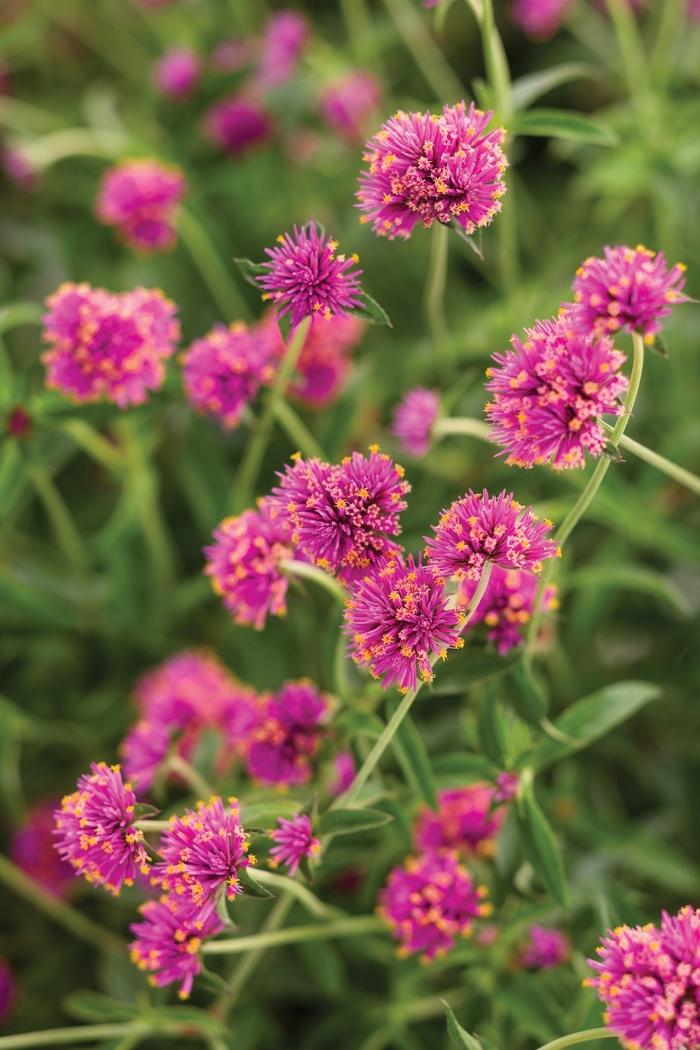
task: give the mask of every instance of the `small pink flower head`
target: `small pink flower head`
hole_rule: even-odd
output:
[[[199,79],[201,70],[199,60],[195,52],[187,48],[173,48],[165,53],[155,66],[154,73],[154,82],[159,91],[163,94],[179,100],[191,94]]]
[[[159,389],[165,378],[164,362],[172,355],[180,333],[179,324],[175,318],[176,307],[158,291],[140,288],[121,294],[113,294],[86,284],[63,284],[47,301],[48,312],[44,318],[44,340],[50,345],[41,358],[47,366],[47,385],[80,402],[111,401],[123,409],[147,401],[149,391]]]
[[[212,50],[209,60],[212,67],[221,72],[237,72],[248,64],[251,59],[251,47],[249,41],[243,37],[233,37],[220,41]]]
[[[369,457],[355,451],[338,465],[330,465],[315,459],[299,459],[280,476],[280,483],[271,494],[274,509],[291,524],[293,541],[310,561],[347,581],[360,579],[366,571],[398,553],[398,545],[387,538],[400,534],[399,514],[408,506],[404,498],[411,488],[404,479],[404,470],[376,447],[371,445]]]
[[[9,410],[4,423],[4,427],[6,434],[19,440],[26,440],[31,436],[33,429],[33,421],[32,417],[26,409],[21,405],[16,405]]]
[[[303,681],[287,683],[266,701],[259,726],[254,733],[247,755],[248,774],[264,784],[296,785],[308,783],[312,773],[312,762],[318,751],[322,737],[322,723],[328,712],[328,699],[309,682]]]
[[[421,458],[429,451],[432,440],[432,429],[438,417],[440,409],[439,395],[434,391],[420,386],[409,391],[401,401],[395,413],[391,429],[407,453],[417,458]]]
[[[366,131],[368,122],[377,108],[381,98],[381,88],[375,77],[367,71],[358,70],[325,87],[319,101],[320,114],[329,126],[345,139],[351,142],[362,138]]]
[[[510,493],[504,491],[492,498],[486,490],[479,494],[470,489],[464,497],[456,501],[442,514],[439,524],[434,527],[435,535],[427,539],[427,554],[434,571],[443,577],[478,580],[487,561],[506,569],[518,569],[535,574],[541,571],[543,559],[558,555],[558,548],[547,536],[553,526],[550,521],[540,521],[529,508],[523,508]]]
[[[354,756],[351,751],[338,752],[334,757],[333,762],[333,778],[329,789],[332,796],[338,796],[344,793],[351,785],[354,779],[356,772],[356,764]]]
[[[471,935],[474,919],[490,914],[491,906],[485,903],[486,888],[475,885],[470,873],[453,851],[429,852],[416,858],[408,858],[403,865],[393,869],[386,886],[380,894],[379,913],[391,925],[394,935],[400,942],[398,953],[403,956],[418,953],[428,962],[454,948],[458,937],[465,937]]]
[[[493,809],[495,801],[495,790],[488,785],[477,782],[464,788],[441,791],[438,796],[438,812],[424,808],[419,818],[415,833],[416,846],[422,851],[447,849],[492,857],[495,847],[495,839],[503,822],[505,811],[501,809]]]
[[[276,307],[280,318],[290,313],[292,325],[296,326],[307,316],[329,319],[335,315],[344,315],[361,305],[361,270],[357,268],[358,256],[337,255],[338,243],[330,238],[312,221],[305,226],[293,228],[293,232],[279,235],[277,247],[264,249],[270,260],[262,264],[267,272],[255,279],[264,290],[263,299],[271,301]]]
[[[4,1023],[11,1015],[13,1011],[17,996],[17,985],[11,969],[8,963],[4,958],[0,957],[0,1025]]]
[[[270,851],[270,856],[275,859],[269,863],[274,867],[281,863],[286,866],[290,877],[295,874],[302,859],[316,854],[320,848],[320,840],[314,837],[310,818],[304,814],[300,814],[290,819],[278,818],[278,828],[270,833],[270,837],[276,844]]]
[[[605,247],[603,258],[589,258],[579,267],[573,284],[574,304],[565,304],[566,321],[585,335],[593,334],[598,337],[625,329],[638,332],[651,344],[661,328],[661,321],[669,315],[673,306],[689,300],[682,292],[685,282],[685,265],[678,263],[669,269],[663,252],[655,253],[641,245],[633,249],[627,246]]]
[[[262,629],[268,616],[284,616],[286,612],[286,597],[289,579],[280,568],[281,561],[294,557],[294,545],[291,539],[289,524],[269,500],[262,500],[257,510],[249,510],[236,517],[225,518],[214,532],[214,543],[204,549],[207,561],[204,571],[211,579],[213,589],[220,597],[236,623]]]
[[[259,68],[254,78],[255,85],[264,90],[268,90],[285,82],[294,74],[308,37],[309,32],[307,22],[300,13],[290,10],[283,10],[272,15],[265,25],[259,62]]]
[[[524,628],[530,621],[538,587],[537,580],[530,572],[519,570],[508,570],[494,565],[485,593],[471,617],[467,630],[471,631],[480,623],[486,624],[488,640],[494,642],[499,653],[503,655],[522,643]],[[467,607],[477,587],[477,581],[467,577],[460,581],[458,592],[458,608]],[[548,587],[542,599],[542,609],[549,611],[557,608],[556,588]]]
[[[515,798],[517,794],[520,782],[520,776],[516,773],[504,771],[498,774],[496,780],[496,789],[494,795],[494,800],[499,803],[508,802]]]
[[[75,871],[93,885],[102,886],[117,896],[123,885],[131,885],[138,870],[146,874],[151,863],[143,843],[143,832],[135,827],[136,797],[130,784],[123,781],[119,766],[110,766],[101,762],[91,764],[91,772],[79,778],[76,791],[64,798],[60,808],[55,811],[55,845],[60,856],[71,864]]]
[[[700,0],[688,0],[687,10],[689,19],[693,21],[700,21]]]
[[[326,320],[318,316],[314,318],[297,363],[297,377],[290,386],[290,392],[295,398],[309,407],[318,408],[331,404],[338,398],[351,368],[349,354],[359,340],[364,329],[363,321],[355,317],[336,315]]]
[[[122,163],[108,170],[103,178],[96,206],[96,213],[99,220],[107,225],[115,226],[126,243],[139,251],[148,253],[166,250],[173,247],[176,241],[175,217],[185,190],[185,179],[179,168],[165,166],[154,160],[135,160]]]
[[[196,410],[218,419],[224,429],[231,430],[238,426],[245,409],[258,393],[261,385],[270,381],[274,374],[274,366],[271,360],[275,346],[259,327],[248,328],[240,321],[227,326],[218,324],[204,337],[194,342],[182,356],[183,380],[187,398]]]
[[[510,350],[492,355],[497,366],[487,369],[487,387],[493,398],[485,407],[491,426],[491,439],[500,446],[508,464],[528,468],[547,461],[556,470],[585,467],[586,453],[598,458],[606,447],[606,434],[599,421],[601,415],[619,415],[628,380],[619,370],[626,359],[607,336],[584,335],[572,328],[567,315],[555,320],[540,322],[527,331],[525,343],[513,335]]]
[[[511,7],[511,16],[513,21],[523,32],[537,40],[545,40],[554,35],[561,27],[572,0],[513,0]]]
[[[204,133],[209,140],[222,151],[232,156],[237,156],[264,142],[270,138],[273,128],[270,116],[256,100],[248,96],[242,94],[227,97],[214,104],[207,112],[204,119]]]
[[[428,228],[436,221],[449,224],[454,221],[469,235],[489,224],[501,207],[500,200],[506,189],[503,177],[507,164],[502,148],[505,132],[503,128],[487,129],[493,115],[461,102],[451,107],[445,105],[442,115],[398,112],[368,141],[364,158],[369,168],[360,174],[360,189],[356,194],[363,222],[371,222],[375,233],[393,239],[397,237],[407,239],[420,221]]]
[[[164,896],[159,900],[149,900],[139,908],[143,920],[130,926],[135,939],[130,946],[131,960],[141,969],[150,973],[149,982],[155,986],[161,988],[176,982],[180,982],[179,997],[185,999],[189,997],[195,977],[202,971],[199,950],[202,943],[224,929],[213,905],[202,909],[182,904],[180,899]]]
[[[56,804],[45,800],[33,806],[23,823],[14,834],[10,842],[9,855],[14,864],[49,893],[53,896],[59,898],[65,897],[73,883],[75,873],[71,865],[59,856],[52,842]]]
[[[25,192],[33,190],[37,185],[39,177],[37,170],[21,147],[17,145],[1,145],[0,150],[0,164],[7,178],[19,189]]]
[[[523,967],[536,970],[552,969],[562,965],[568,958],[570,951],[570,943],[567,937],[558,929],[535,924],[528,929],[528,938],[520,953],[520,961]]]
[[[432,666],[437,656],[445,660],[448,647],[461,647],[461,618],[449,606],[444,584],[431,570],[409,556],[405,563],[400,558],[391,558],[382,566],[367,574],[353,589],[345,610],[345,630],[349,637],[352,656],[356,663],[368,668],[373,677],[382,679],[383,689],[395,685],[403,692],[416,689],[418,681],[431,682],[434,676]]]
[[[587,962],[597,975],[588,981],[606,1007],[605,1020],[607,1027],[627,1046],[640,1050],[692,1050],[700,1045],[700,910],[685,905],[673,918],[663,911],[660,929],[651,923],[642,927],[621,926],[608,932],[597,949],[598,959]]]

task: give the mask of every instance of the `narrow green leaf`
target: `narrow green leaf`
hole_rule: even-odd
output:
[[[516,135],[560,138],[580,142],[608,146],[616,145],[618,139],[616,133],[606,124],[598,120],[579,113],[563,110],[539,108],[522,113],[515,118],[512,130]]]
[[[247,283],[248,283],[260,291],[260,285],[256,278],[266,274],[268,270],[264,263],[256,264],[250,260],[243,258],[235,258],[234,261]]]
[[[452,1045],[463,1050],[483,1050],[481,1042],[473,1036],[468,1033],[459,1023],[456,1018],[454,1013],[448,1004],[443,1000],[444,1007],[445,1005],[447,1030]]]
[[[693,616],[693,609],[685,593],[674,580],[660,572],[641,565],[620,563],[590,566],[577,570],[566,578],[566,590],[616,588],[649,595],[656,598],[680,617],[687,620]]]
[[[252,876],[247,868],[239,869],[237,877],[243,893],[250,896],[262,899],[269,899],[275,896],[268,889],[257,882]]]
[[[562,906],[566,907],[568,894],[563,863],[556,838],[532,791],[532,786],[525,781],[523,789],[518,799],[517,812],[518,826],[525,855],[546,888]]]
[[[347,835],[383,826],[393,820],[390,814],[380,810],[368,808],[362,809],[344,809],[340,808],[330,810],[320,818],[320,831],[322,835]]]
[[[482,261],[484,259],[483,248],[483,232],[480,229],[477,237],[467,234],[465,230],[459,225],[455,219],[450,226],[455,232],[470,248]]]
[[[388,315],[381,305],[374,300],[365,290],[360,292],[361,306],[346,311],[348,313],[369,323],[393,327],[392,323]]]
[[[513,703],[517,711],[528,724],[539,728],[547,710],[547,696],[541,683],[532,670],[526,664],[522,659],[513,667],[513,677],[519,691]]]
[[[599,70],[594,66],[582,63],[564,63],[553,67],[527,74],[515,80],[511,86],[511,99],[514,110],[519,111],[527,109],[531,104],[550,91],[561,85],[576,79],[589,78],[593,79],[600,75]]]
[[[63,1001],[63,1008],[68,1015],[82,1021],[90,1022],[125,1021],[133,1019],[139,1012],[137,1007],[132,1004],[119,1001],[100,992],[89,990],[80,990],[69,994]]]
[[[415,791],[430,808],[437,809],[437,790],[433,771],[426,747],[410,715],[407,715],[400,724],[392,740],[392,746],[406,778]],[[388,705],[392,713],[398,704],[394,702]]]

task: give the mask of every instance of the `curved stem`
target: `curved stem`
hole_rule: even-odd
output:
[[[291,559],[284,559],[279,564],[280,570],[288,576],[309,580],[324,589],[342,604],[347,599],[347,592],[337,579],[318,567],[307,563]]]
[[[64,419],[51,424],[54,429],[64,432],[88,455],[106,469],[121,476],[125,465],[125,458],[122,452],[114,445],[100,434],[93,426],[81,419]]]
[[[244,318],[250,316],[246,302],[219,255],[202,223],[187,208],[180,208],[178,220],[178,228],[180,235],[188,250],[224,320],[232,320],[236,315]]]
[[[285,399],[279,399],[275,405],[275,417],[292,441],[297,445],[298,449],[305,457],[324,459],[324,451],[306,425],[291,406]]]
[[[45,467],[31,462],[28,466],[28,472],[49,519],[56,539],[67,561],[76,572],[85,573],[89,565],[88,553],[70,512],[54,481]]]
[[[492,574],[494,562],[486,561],[483,566],[479,580],[476,589],[473,594],[466,609],[462,626],[462,630],[466,629],[474,616],[485,593]]]
[[[205,801],[211,797],[214,793],[213,789],[204,777],[188,762],[179,755],[173,752],[167,760],[167,766],[170,772],[174,773],[186,782],[199,799]]]
[[[642,460],[690,490],[700,495],[700,477],[623,434],[619,441],[619,447],[627,450]]]
[[[466,417],[438,418],[433,429],[433,436],[436,440],[445,436],[456,435],[472,436],[490,443],[490,429],[489,424],[481,420]]]
[[[203,945],[201,950],[205,954],[239,954],[255,949],[280,946],[304,942],[340,938],[382,932],[387,928],[381,919],[371,916],[359,916],[340,919],[328,923],[294,927],[247,936],[222,940],[213,940]]]
[[[171,588],[175,575],[171,539],[162,515],[158,497],[159,479],[143,446],[142,437],[132,416],[119,421],[119,427],[123,437],[125,461],[127,472],[127,483],[131,487],[134,507],[160,588],[167,589]]]
[[[598,1028],[572,1034],[558,1038],[543,1045],[537,1050],[559,1050],[582,1043],[602,1039],[609,1039],[618,1038],[614,1034],[606,1028]]]
[[[27,325],[42,325],[43,310],[40,304],[31,302],[19,302],[0,309],[0,335],[15,327]]]
[[[253,869],[255,881],[288,894],[298,900],[301,905],[311,914],[318,918],[327,919],[338,915],[338,911],[324,903],[300,882],[292,878],[277,873],[255,868]]]
[[[445,294],[448,268],[449,226],[436,220],[431,231],[429,262],[424,299],[424,308],[427,324],[431,337],[433,352],[442,372],[448,379],[452,366],[451,353],[445,311]]]

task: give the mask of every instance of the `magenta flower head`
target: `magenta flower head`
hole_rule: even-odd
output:
[[[508,802],[515,798],[517,794],[520,782],[520,776],[516,773],[505,771],[501,771],[496,778],[496,789],[494,795],[495,802]]]
[[[435,536],[427,538],[427,554],[433,568],[442,577],[478,580],[487,561],[506,569],[520,569],[535,574],[540,573],[543,559],[558,555],[558,547],[547,536],[553,526],[551,521],[540,521],[529,508],[523,508],[510,493],[504,491],[492,498],[485,489],[481,494],[470,490],[464,497],[456,501],[442,514],[439,524],[434,527]]]
[[[340,751],[333,757],[332,772],[332,780],[329,787],[329,791],[332,796],[337,796],[342,794],[351,786],[356,774],[356,764],[354,756],[351,751]]]
[[[46,384],[79,402],[110,401],[122,409],[147,401],[149,391],[159,389],[165,378],[164,361],[172,355],[180,333],[179,324],[175,318],[176,307],[158,291],[140,288],[121,294],[113,294],[86,284],[63,284],[47,301],[48,312],[44,318],[44,339],[50,346],[41,357],[47,367]]]
[[[570,943],[567,937],[558,929],[535,924],[528,929],[528,937],[520,952],[520,963],[524,968],[540,970],[557,968],[566,961],[570,952]]]
[[[73,883],[75,873],[71,865],[59,856],[52,842],[56,804],[50,801],[43,801],[32,807],[23,823],[14,834],[10,842],[9,855],[15,865],[54,897],[61,898],[66,896]]]
[[[281,569],[281,562],[294,557],[294,550],[289,523],[270,499],[260,501],[258,509],[245,511],[241,515],[224,519],[214,532],[214,543],[204,549],[207,561],[204,571],[211,579],[213,589],[220,597],[236,623],[262,629],[269,615],[285,616],[288,578]]]
[[[267,699],[259,727],[254,733],[247,755],[248,774],[263,783],[282,785],[306,784],[312,776],[312,762],[321,744],[323,722],[328,712],[328,699],[311,683],[303,680],[285,684],[278,692]]]
[[[13,1011],[17,996],[17,985],[10,966],[4,958],[0,957],[0,1024],[3,1024],[11,1015]]]
[[[437,658],[445,659],[449,648],[458,648],[464,644],[461,638],[462,620],[449,606],[444,584],[431,570],[409,555],[405,562],[397,557],[388,559],[383,565],[367,574],[353,589],[345,607],[345,630],[349,637],[352,656],[356,663],[368,668],[373,677],[381,678],[385,690],[395,684],[402,693],[416,689],[418,681],[429,682],[434,678],[432,667]]]
[[[380,894],[379,913],[391,925],[394,935],[400,942],[397,954],[404,956],[419,953],[427,962],[455,947],[457,937],[465,937],[471,935],[474,919],[490,914],[491,908],[484,900],[486,893],[485,887],[475,885],[470,873],[453,851],[429,852],[417,858],[408,858],[403,865],[393,869],[386,886]]]
[[[272,120],[260,103],[248,95],[241,94],[227,97],[214,104],[205,115],[203,128],[206,136],[218,149],[232,156],[238,156],[269,139],[273,129]]]
[[[513,0],[511,7],[511,17],[514,23],[526,34],[537,40],[545,40],[554,35],[561,26],[572,0]]]
[[[416,387],[409,391],[401,401],[395,413],[391,430],[408,453],[416,458],[422,458],[430,449],[432,438],[432,430],[440,411],[440,400],[437,392],[421,387]]]
[[[200,63],[196,53],[187,48],[173,48],[165,53],[155,66],[154,73],[154,82],[159,91],[163,94],[179,100],[189,95],[195,87],[200,75]]]
[[[143,833],[135,825],[136,798],[130,784],[123,781],[119,766],[110,766],[102,762],[91,764],[91,772],[79,778],[76,791],[64,798],[59,809],[55,811],[54,839],[59,855],[91,884],[104,887],[116,896],[123,885],[132,885],[138,869],[143,875],[149,871],[150,861],[143,843]]]
[[[135,160],[122,163],[108,170],[102,181],[96,207],[97,218],[106,225],[115,226],[126,243],[137,250],[148,253],[166,250],[173,247],[176,241],[175,217],[185,189],[184,177],[179,168],[165,166],[154,160]]]
[[[529,571],[509,570],[494,566],[484,595],[470,618],[467,630],[471,631],[480,623],[485,623],[488,640],[494,642],[499,653],[504,655],[522,643],[524,629],[530,621],[538,587],[537,580]],[[476,590],[477,582],[467,577],[460,581],[458,592],[458,608],[467,607]],[[542,609],[548,611],[556,609],[558,604],[556,587],[548,587],[542,597]]]
[[[294,74],[308,37],[308,25],[302,15],[292,10],[283,10],[272,15],[265,25],[258,70],[255,75],[254,82],[259,89],[268,90],[285,82]]]
[[[622,926],[608,932],[597,949],[598,959],[588,961],[596,976],[585,983],[593,987],[606,1008],[605,1022],[610,1031],[620,1038],[624,1046],[641,1050],[693,1050],[700,1045],[700,910],[685,905],[674,917],[663,911],[660,929],[652,924],[634,927]]]
[[[556,320],[537,322],[534,328],[526,330],[526,342],[513,335],[510,350],[492,355],[497,366],[487,369],[487,388],[493,396],[485,409],[491,423],[491,439],[500,446],[508,464],[529,468],[536,463],[549,462],[555,470],[585,467],[586,453],[599,458],[606,446],[606,434],[599,420],[602,415],[618,415],[621,411],[621,398],[626,392],[629,380],[618,371],[626,359],[624,354],[614,348],[608,336],[584,335],[572,328],[567,314]]]
[[[447,849],[486,856],[492,856],[495,850],[495,840],[505,817],[504,809],[494,809],[495,790],[487,784],[477,783],[463,788],[441,791],[438,795],[438,812],[426,808],[421,812],[415,831],[415,845],[422,851]]]
[[[374,232],[382,236],[408,238],[419,221],[428,228],[436,221],[448,224],[454,221],[469,235],[489,224],[501,207],[500,199],[506,191],[503,176],[508,163],[501,147],[506,134],[503,128],[487,129],[493,115],[461,102],[451,107],[445,105],[442,115],[399,111],[368,141],[364,158],[369,168],[360,174],[360,189],[356,194],[363,222],[371,222]]]
[[[176,982],[180,982],[179,997],[185,999],[189,997],[195,977],[201,972],[200,948],[203,942],[221,931],[224,927],[213,906],[201,909],[185,905],[178,899],[164,896],[159,900],[149,900],[139,908],[143,920],[130,926],[135,939],[130,945],[131,960],[142,970],[150,972],[149,983],[160,988]]]
[[[274,303],[280,318],[290,313],[292,326],[296,326],[307,316],[317,316],[328,319],[336,315],[344,315],[362,305],[360,278],[362,271],[355,266],[359,260],[358,255],[337,254],[338,242],[331,239],[312,221],[305,226],[293,228],[293,232],[277,236],[278,246],[264,249],[270,260],[262,264],[267,272],[255,278],[264,291],[262,299]]]
[[[298,400],[311,408],[320,408],[335,401],[343,388],[351,367],[349,354],[359,340],[364,329],[363,322],[357,317],[336,315],[328,319],[315,316],[297,363],[297,377],[290,386],[290,393]],[[284,347],[278,333],[279,348],[283,353]],[[274,328],[280,333],[275,322]]]
[[[271,860],[270,865],[274,867],[280,864],[286,865],[290,877],[295,874],[303,858],[308,858],[316,854],[320,849],[321,844],[319,839],[314,837],[310,818],[304,814],[299,814],[289,820],[279,817],[278,822],[278,827],[270,833],[270,838],[275,842],[275,846],[270,851]]]
[[[320,113],[329,126],[345,139],[352,142],[363,137],[368,123],[379,104],[381,97],[381,88],[375,77],[366,70],[357,70],[326,87],[320,97],[319,104]]]
[[[17,145],[0,145],[0,165],[7,178],[21,191],[28,192],[35,188],[39,178],[38,171],[23,149]]]
[[[573,284],[574,304],[565,304],[563,309],[569,311],[565,320],[585,335],[592,334],[598,337],[625,329],[641,333],[647,343],[653,343],[655,335],[661,331],[661,321],[670,314],[672,306],[690,300],[683,294],[685,265],[678,263],[669,269],[663,252],[655,253],[641,245],[633,249],[627,246],[605,247],[603,258],[589,258],[579,267]]]

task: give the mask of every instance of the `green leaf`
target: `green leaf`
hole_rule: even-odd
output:
[[[433,759],[433,769],[440,782],[448,781],[457,784],[467,783],[495,776],[498,768],[483,755],[466,752],[452,752],[438,756]]]
[[[656,598],[680,617],[687,620],[693,616],[693,609],[685,593],[672,579],[657,571],[640,565],[617,563],[616,564],[596,565],[579,569],[566,578],[566,590],[617,588],[649,595]]]
[[[568,894],[564,868],[558,844],[554,834],[532,791],[532,782],[523,777],[521,793],[518,798],[517,811],[517,821],[524,852],[528,860],[546,888],[562,907],[566,907]]]
[[[261,899],[269,899],[275,896],[268,889],[257,882],[249,872],[248,868],[239,869],[237,877],[241,888],[244,894]]]
[[[388,315],[381,305],[374,300],[368,293],[363,290],[358,294],[362,305],[345,311],[351,315],[357,317],[369,323],[393,327],[392,323]]]
[[[91,1022],[111,1021],[115,1022],[132,1020],[140,1012],[134,1004],[119,1001],[99,992],[90,990],[81,990],[69,994],[63,1001],[63,1007],[68,1015],[82,1021]]]
[[[360,809],[346,809],[339,808],[330,810],[320,818],[320,831],[322,836],[329,835],[347,835],[383,826],[392,821],[392,816],[384,811],[370,808]]]
[[[448,1004],[443,1000],[444,1007],[445,1005],[447,1030],[452,1045],[463,1050],[483,1050],[481,1042],[473,1036],[468,1033],[459,1023],[456,1018],[454,1013]]]
[[[487,688],[481,700],[479,711],[478,724],[479,740],[485,754],[500,768],[506,764],[507,746],[507,729],[505,724],[502,706],[489,689]]]
[[[405,777],[414,790],[430,808],[437,809],[437,792],[434,774],[426,747],[410,715],[407,715],[400,724],[392,740],[392,746]],[[391,713],[396,709],[399,701],[393,701],[388,706]]]
[[[535,727],[540,727],[541,722],[547,711],[547,696],[539,679],[533,671],[521,660],[513,667],[513,678],[518,688],[518,695],[513,701],[517,711],[527,723]]]
[[[525,75],[515,80],[511,86],[511,99],[514,110],[519,111],[525,110],[535,101],[548,92],[565,83],[578,79],[599,77],[600,73],[596,67],[582,63],[564,63],[550,68]]]
[[[638,681],[629,681],[612,684],[573,704],[553,722],[555,729],[565,737],[571,739],[569,743],[548,737],[542,738],[530,760],[534,768],[540,770],[589,745],[609,732],[616,726],[632,716],[644,706],[661,695],[662,689],[659,685]]]
[[[530,110],[517,116],[512,127],[513,132],[518,135],[558,138],[606,146],[616,145],[618,138],[612,128],[600,121],[579,113],[563,110],[541,108]]]
[[[246,282],[253,286],[260,292],[261,287],[256,278],[264,275],[268,273],[268,269],[265,264],[254,264],[251,260],[243,258],[234,258],[234,262],[237,266]]]
[[[482,261],[484,259],[483,248],[483,231],[479,229],[478,239],[467,233],[459,224],[456,220],[452,220],[451,226],[454,231],[470,248]]]

